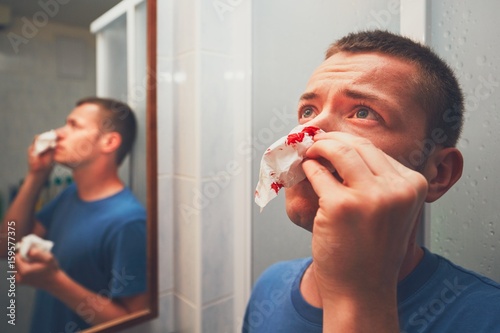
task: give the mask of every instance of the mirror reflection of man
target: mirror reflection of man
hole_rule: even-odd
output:
[[[28,253],[29,261],[16,254],[16,282],[38,287],[33,313],[31,331],[36,333],[76,331],[120,317],[146,307],[148,299],[146,292],[146,213],[144,208],[118,177],[118,168],[132,147],[136,134],[136,119],[128,105],[115,100],[92,97],[78,101],[67,119],[65,125],[57,129],[56,147],[38,155],[33,154],[33,144],[28,148],[29,170],[17,195],[6,213],[2,227],[2,234],[7,234],[7,221],[14,221],[17,242],[25,235],[33,233],[54,243],[52,251],[48,252],[32,247]],[[35,214],[35,205],[44,185],[51,174],[54,162],[71,168],[74,182]],[[2,255],[6,255],[7,244],[1,245]]]

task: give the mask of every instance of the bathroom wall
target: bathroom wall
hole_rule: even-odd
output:
[[[241,322],[243,310],[236,310],[241,301],[236,271],[242,260],[235,253],[236,234],[246,214],[238,209],[241,205],[249,207],[241,196],[251,197],[252,189],[246,194],[237,190],[245,171],[246,155],[238,150],[245,133],[243,122],[250,116],[250,62],[250,3],[242,1],[158,0],[158,74],[158,141],[159,293],[160,313],[158,318],[128,330],[126,332],[234,332]],[[251,288],[248,282],[246,292]]]
[[[430,44],[452,67],[458,75],[466,98],[466,119],[463,135],[458,145],[464,156],[465,163],[462,178],[448,194],[431,206],[431,249],[470,269],[480,272],[498,281],[500,280],[500,261],[499,257],[500,243],[500,213],[498,209],[498,191],[500,183],[497,171],[500,160],[498,149],[500,142],[500,114],[498,110],[500,103],[500,41],[496,34],[498,28],[495,22],[497,14],[500,10],[500,2],[492,0],[481,1],[481,5],[464,0],[458,1],[446,0],[431,3],[430,11],[431,37]]]

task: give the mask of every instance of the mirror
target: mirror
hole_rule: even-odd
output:
[[[27,171],[27,161],[26,150],[36,134],[62,125],[78,99],[94,95],[119,99],[128,103],[137,112],[138,134],[133,150],[120,169],[120,176],[147,210],[147,284],[148,304],[145,308],[89,328],[85,332],[115,332],[158,316],[157,236],[157,189],[156,94],[156,0],[71,0],[54,0],[31,2],[8,0],[0,0],[0,72],[3,78],[0,88],[3,139],[0,145],[2,156],[2,169],[0,173],[0,217],[4,215],[11,199]],[[140,4],[144,20],[137,16],[136,23],[144,25],[142,39],[137,35],[136,59],[142,60],[142,68],[136,70],[135,74],[128,73],[128,77],[135,75],[135,82],[124,85],[129,94],[123,95],[109,85],[109,90],[103,90],[103,84],[99,79],[102,68],[96,55],[96,45],[100,37],[90,31],[90,24],[121,3]],[[14,297],[9,296],[9,283],[0,283],[0,305],[5,309],[15,298],[15,327],[4,318],[0,323],[0,332],[29,332],[35,289],[29,286],[16,285]],[[42,190],[45,202],[71,182],[71,170],[56,165],[50,179],[51,183]],[[1,258],[0,265],[2,282],[8,277],[7,260]],[[116,85],[123,89],[122,80],[115,80]]]

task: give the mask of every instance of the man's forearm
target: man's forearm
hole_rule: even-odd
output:
[[[19,190],[19,191],[6,213],[1,226],[0,243],[0,257],[5,257],[7,253],[7,238],[9,222],[14,221],[15,223],[15,228],[16,240],[18,241],[33,230],[34,224],[34,209],[40,193],[46,180],[46,177],[42,177],[31,174],[28,174]]]
[[[73,280],[60,270],[57,274],[52,285],[44,289],[58,299],[80,316],[83,320],[92,325],[97,325],[112,320],[129,313],[126,307],[119,303],[107,297],[109,294],[109,290],[103,290],[98,293],[94,293]]]

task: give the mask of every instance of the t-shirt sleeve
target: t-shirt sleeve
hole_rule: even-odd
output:
[[[132,221],[123,226],[116,234],[111,241],[110,248],[112,264],[111,279],[110,285],[111,297],[119,297],[130,296],[145,292],[147,288],[146,278],[147,274],[146,267],[147,263],[146,256],[146,231],[145,220],[140,219]]]

